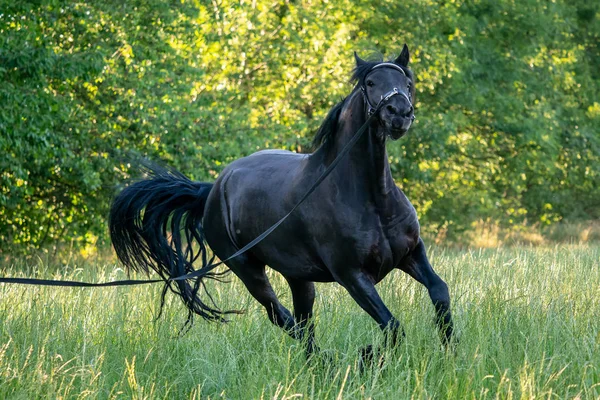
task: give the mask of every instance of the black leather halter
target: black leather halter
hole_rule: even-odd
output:
[[[367,94],[366,88],[365,81],[368,75],[374,70],[380,68],[392,68],[400,72],[406,77],[406,72],[399,66],[393,63],[385,62],[376,65],[369,70],[365,75],[362,80],[360,88],[363,94],[367,108],[367,113],[369,117],[378,109],[379,105],[383,103],[388,101],[392,96],[396,95],[400,95],[404,97],[408,102],[411,108],[413,108],[410,91],[407,95],[405,92],[401,92],[397,87],[393,87],[390,91],[383,95],[381,97],[378,103],[374,106],[370,101]],[[414,113],[412,118],[414,121]]]

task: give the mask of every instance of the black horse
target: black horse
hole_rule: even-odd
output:
[[[414,78],[408,66],[409,52],[406,45],[394,62],[366,62],[355,55],[356,65],[352,78],[357,85],[349,96],[331,109],[313,140],[317,150],[311,154],[298,154],[286,151],[261,151],[236,161],[224,169],[215,183],[194,182],[172,169],[151,167],[151,176],[128,187],[114,200],[110,215],[110,233],[117,255],[126,267],[147,272],[154,269],[166,282],[162,297],[170,289],[181,297],[189,310],[188,321],[194,313],[210,320],[223,320],[227,311],[220,311],[205,290],[203,278],[219,279],[221,274],[212,271],[207,244],[222,261],[254,239],[287,213],[333,160],[373,112],[377,111],[364,134],[326,179],[281,226],[250,250],[226,263],[227,267],[241,279],[254,298],[265,307],[270,320],[295,338],[306,338],[308,356],[315,350],[312,316],[315,293],[314,282],[336,282],[343,286],[360,306],[377,322],[386,335],[386,342],[393,345],[404,332],[376,291],[375,285],[395,268],[401,269],[426,287],[434,306],[442,340],[447,345],[453,336],[448,287],[434,271],[427,258],[415,209],[392,179],[385,145],[388,138],[395,140],[406,134],[414,118]],[[294,315],[280,303],[265,273],[266,265],[281,273],[289,284],[293,296]],[[199,277],[174,282],[169,279],[194,271],[192,264],[200,258],[203,266]],[[398,92],[379,111],[372,105],[394,90]],[[210,300],[204,302],[200,296],[201,289]]]

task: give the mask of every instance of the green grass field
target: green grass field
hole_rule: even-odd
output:
[[[329,362],[305,362],[303,347],[270,323],[265,313],[233,275],[229,284],[215,284],[213,292],[223,308],[245,308],[246,315],[232,316],[229,324],[210,324],[198,319],[189,333],[182,337],[177,336],[187,316],[178,298],[170,295],[163,316],[156,321],[161,285],[126,288],[90,289],[49,288],[0,284],[0,399],[68,398],[174,398],[178,399],[209,398],[251,399],[256,398],[370,398],[383,399],[424,398],[600,398],[600,247],[571,245],[551,248],[511,248],[496,250],[461,251],[438,248],[430,249],[431,262],[450,287],[455,323],[461,341],[453,353],[443,351],[434,326],[433,309],[425,289],[398,270],[377,286],[390,309],[403,322],[407,339],[394,350],[388,350],[384,366],[359,373],[358,350],[366,344],[383,342],[376,325],[338,284],[319,284],[316,306],[316,332],[319,345],[328,355]],[[3,266],[0,275],[100,281],[124,278],[125,274],[116,264],[90,261],[56,266],[43,261]],[[273,272],[270,277],[284,305],[291,306],[291,297],[283,279]]]

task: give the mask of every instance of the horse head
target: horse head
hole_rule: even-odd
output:
[[[384,130],[385,135],[395,140],[403,136],[411,126],[414,116],[413,100],[414,96],[413,72],[408,68],[409,52],[407,45],[405,44],[399,56],[392,62],[381,62],[375,63],[362,60],[355,52],[356,65],[353,76],[363,94],[368,115],[378,111],[377,118]],[[386,102],[379,110],[378,106],[382,100]]]

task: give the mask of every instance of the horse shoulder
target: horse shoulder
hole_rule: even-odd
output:
[[[398,187],[393,196],[390,207],[387,208],[385,212],[380,215],[380,220],[383,232],[386,239],[394,256],[394,264],[406,254],[416,247],[420,234],[420,227],[416,211],[408,199]]]

